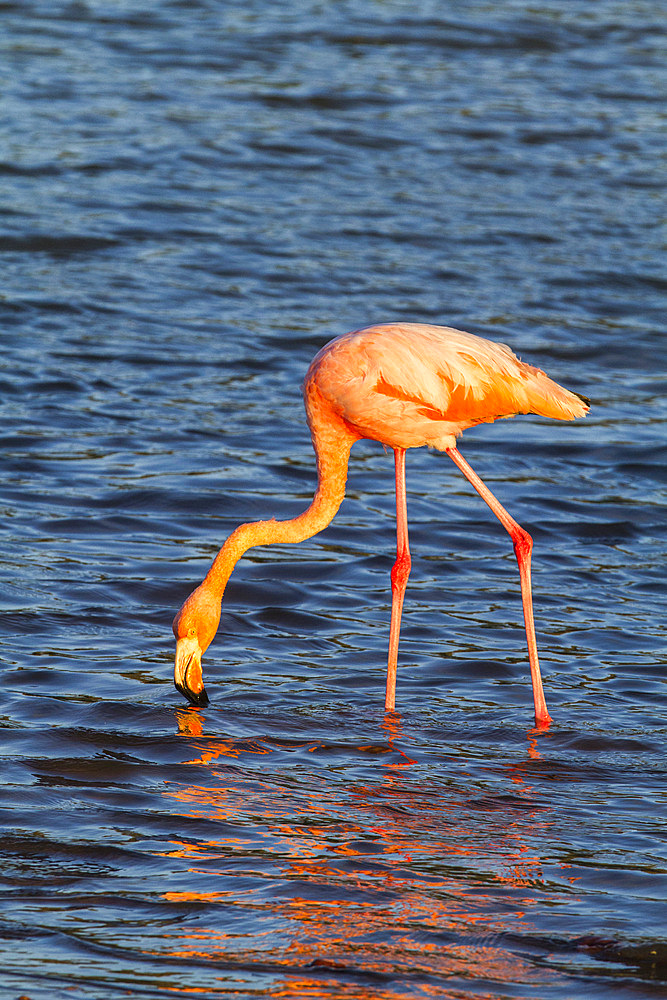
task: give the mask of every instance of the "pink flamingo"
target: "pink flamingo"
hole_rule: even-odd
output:
[[[405,449],[427,445],[446,452],[511,535],[518,564],[537,726],[550,723],[541,680],[534,626],[530,568],[532,537],[509,515],[455,447],[457,435],[470,426],[521,413],[533,413],[552,418],[570,420],[587,414],[589,401],[552,381],[544,372],[517,359],[507,346],[450,328],[410,323],[393,323],[350,332],[331,341],[317,355],[308,369],[303,389],[308,422],[317,461],[318,485],[310,506],[297,517],[284,521],[271,520],[242,524],[227,538],[202,583],[191,593],[172,622],[176,640],[175,685],[192,704],[203,707],[209,703],[202,679],[201,658],[217,632],[224,590],[235,564],[248,549],[261,544],[301,542],[327,527],[340,507],[345,491],[351,445],[365,437],[394,449],[397,523],[397,555],[391,574],[392,598],[385,708],[394,711],[399,634],[404,595],[411,565],[408,537],[405,480]]]

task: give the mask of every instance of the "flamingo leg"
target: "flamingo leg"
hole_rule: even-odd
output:
[[[394,448],[395,468],[397,548],[396,559],[391,572],[392,602],[386,690],[385,707],[386,711],[395,711],[395,693],[400,626],[405,592],[411,566],[411,558],[409,549],[405,476],[405,449]]]
[[[535,710],[535,723],[539,726],[545,726],[551,721],[546,704],[539,665],[534,622],[531,579],[531,555],[533,543],[530,535],[508,513],[455,447],[447,448],[446,452],[493,512],[511,536],[519,568],[522,598]]]

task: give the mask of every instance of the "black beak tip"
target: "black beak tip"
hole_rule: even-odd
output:
[[[204,708],[209,705],[209,699],[205,688],[202,688],[201,691],[197,692],[192,691],[184,686],[176,684],[176,686],[179,691],[189,702],[192,706]]]

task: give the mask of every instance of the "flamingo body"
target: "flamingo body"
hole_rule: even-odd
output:
[[[544,372],[520,361],[508,347],[456,329],[410,323],[398,323],[367,328],[340,336],[322,348],[309,367],[304,386],[307,408],[309,385],[314,382],[333,410],[362,436],[392,447],[409,448],[427,445],[440,450],[454,446],[461,432],[474,425],[526,412],[559,419],[572,419],[588,411],[581,398],[549,379]]]
[[[536,413],[550,418],[571,420],[588,412],[588,400],[558,385],[540,370],[520,361],[508,347],[455,329],[412,323],[396,323],[362,329],[340,336],[322,348],[309,367],[304,384],[304,400],[317,462],[318,486],[309,508],[289,521],[262,521],[239,526],[223,544],[206,576],[175,616],[173,628],[177,643],[174,683],[194,705],[208,704],[201,673],[201,657],[217,631],[223,593],[233,567],[246,550],[254,545],[302,541],[323,529],[332,520],[344,497],[350,449],[356,440],[368,437],[394,449],[396,466],[397,554],[391,576],[392,602],[385,707],[394,710],[399,631],[404,596],[410,569],[405,484],[405,450],[427,445],[447,453],[500,520],[512,539],[518,562],[537,725],[550,723],[541,681],[534,630],[530,568],[532,538],[511,517],[458,452],[455,439],[467,427],[522,413]]]

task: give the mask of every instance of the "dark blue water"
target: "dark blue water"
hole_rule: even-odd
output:
[[[349,2],[10,1],[0,4],[1,416],[2,895],[0,996],[9,998],[240,997],[648,998],[667,995],[665,766],[665,366],[664,192],[665,6],[660,2]],[[323,342],[347,329],[395,318],[454,325],[501,341],[594,402],[588,419],[570,425],[525,417],[467,431],[461,451],[535,540],[534,581],[538,638],[552,727],[534,732],[516,567],[509,539],[446,456],[422,450],[407,455],[413,568],[405,611],[395,717],[382,710],[394,538],[392,457],[370,441],[354,446],[347,500],[331,527],[302,546],[255,549],[240,562],[228,587],[220,632],[204,661],[210,708],[189,709],[173,687],[171,619],[233,526],[249,519],[292,516],[308,505],[315,468],[298,388],[310,359]]]

